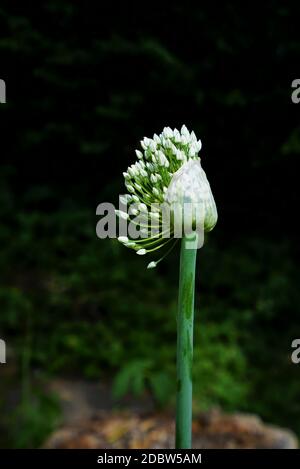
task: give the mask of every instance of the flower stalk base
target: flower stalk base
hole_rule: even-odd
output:
[[[176,416],[176,449],[187,449],[191,448],[192,442],[192,372],[193,350],[193,339],[194,305],[195,276],[197,247],[197,232],[182,238],[180,260],[179,297],[178,302],[177,325],[177,393]]]

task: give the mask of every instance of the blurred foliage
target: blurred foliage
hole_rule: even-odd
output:
[[[48,393],[43,390],[35,389],[33,394],[29,396],[28,400],[17,405],[14,411],[8,415],[3,413],[7,432],[2,438],[1,444],[6,447],[19,448],[31,448],[42,445],[50,433],[55,430],[60,422],[60,409],[57,397]]]
[[[146,14],[134,5],[125,5],[116,13],[109,5],[87,6],[68,1],[48,0],[34,7],[2,1],[0,11],[1,31],[0,35],[1,77],[7,83],[7,104],[1,105],[0,230],[0,336],[7,340],[10,363],[16,364],[17,383],[29,388],[25,403],[16,409],[16,419],[6,421],[10,446],[38,446],[57,421],[56,403],[34,384],[36,371],[49,378],[58,374],[114,381],[114,394],[151,392],[159,405],[172,405],[174,401],[178,253],[171,254],[157,271],[146,271],[145,261],[122,247],[114,240],[97,240],[95,208],[102,201],[115,201],[123,189],[121,174],[134,157],[133,151],[141,137],[159,132],[164,125],[179,126],[184,122],[203,139],[203,164],[209,175],[220,214],[219,223],[199,256],[195,334],[194,384],[196,409],[220,404],[224,409],[256,412],[271,422],[288,426],[300,433],[299,369],[290,363],[290,343],[299,333],[299,273],[295,260],[299,250],[294,225],[298,183],[299,127],[298,109],[290,99],[295,57],[299,55],[298,4],[283,7],[273,0],[257,8],[228,2],[217,9],[207,1],[191,8],[174,1],[167,9],[150,7]],[[9,379],[4,377],[0,384],[9,388]],[[3,397],[0,406],[7,408]]]
[[[17,239],[5,239],[6,250],[1,253],[1,264],[6,273],[6,286],[3,279],[0,293],[1,325],[18,360],[22,361],[23,348],[30,347],[30,369],[40,370],[49,377],[59,374],[69,375],[80,374],[89,379],[114,380],[114,394],[116,399],[129,391],[138,396],[146,390],[151,392],[159,405],[173,405],[175,396],[175,373],[177,274],[178,253],[174,253],[157,271],[147,271],[143,261],[113,240],[100,241],[95,238],[92,215],[87,212],[71,213],[67,211],[50,215],[37,213],[26,216],[18,213],[18,228],[21,234]],[[290,364],[290,344],[295,335],[298,311],[290,306],[299,304],[299,292],[296,285],[300,277],[286,243],[275,243],[258,240],[233,241],[223,250],[215,239],[210,239],[204,250],[199,252],[199,277],[195,332],[194,373],[195,406],[201,409],[216,405],[228,410],[240,409],[259,413],[267,419],[297,428],[294,418],[299,413],[297,367]],[[26,339],[28,333],[26,317],[30,318],[30,345]],[[43,232],[47,225],[46,235],[37,237],[36,232]],[[35,410],[28,420],[30,429]]]

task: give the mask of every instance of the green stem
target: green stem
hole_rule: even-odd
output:
[[[179,291],[177,322],[177,397],[176,420],[176,449],[187,449],[191,448],[192,439],[191,435],[192,417],[192,371],[193,347],[194,300],[195,274],[197,247],[197,233],[183,237],[181,245],[180,266]]]

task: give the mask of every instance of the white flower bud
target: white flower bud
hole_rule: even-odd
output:
[[[135,169],[132,165],[131,167],[129,167],[127,171],[128,171],[128,174],[132,177],[136,176],[135,175]]]
[[[200,233],[211,230],[217,221],[217,212],[214,200],[205,173],[201,167],[198,153],[201,148],[201,141],[197,139],[194,132],[189,132],[184,124],[180,131],[166,126],[160,135],[154,134],[153,138],[142,138],[141,145],[143,151],[135,150],[137,159],[135,163],[128,168],[127,172],[123,173],[127,190],[131,195],[121,196],[119,200],[124,211],[116,209],[116,213],[121,219],[129,220],[134,215],[140,215],[148,229],[140,227],[140,231],[146,235],[137,243],[131,241],[125,236],[117,238],[126,246],[134,248],[139,256],[148,253],[149,239],[155,241],[153,250],[163,248],[165,244],[165,238],[161,231],[164,223],[162,206],[160,204],[163,200],[169,204],[172,212],[170,219],[173,230],[171,234],[175,241],[178,233],[175,228],[183,226],[186,234],[186,220],[192,218],[192,230],[196,229]],[[148,264],[148,268],[154,268],[165,257],[163,256],[157,262],[153,261]],[[176,222],[176,211],[179,206],[178,218],[179,226]],[[125,212],[125,205],[129,205],[129,214]],[[194,205],[200,206],[200,210],[194,209]],[[150,232],[149,225],[149,220],[153,226]],[[186,204],[190,204],[190,208],[186,208]]]
[[[144,137],[144,139],[140,142],[143,149],[146,150],[147,150],[147,149],[149,145],[150,139],[146,137]]]
[[[173,136],[173,132],[170,127],[165,127],[163,130],[163,135],[167,138],[172,138]]]
[[[135,191],[133,186],[129,184],[126,184],[126,187],[129,192],[134,193]]]
[[[120,196],[119,199],[121,203],[121,204],[126,205],[128,203],[129,199],[128,200],[128,195],[124,195],[126,196]]]
[[[152,163],[147,162],[146,165],[149,170],[149,171],[153,171],[154,169],[154,167]]]
[[[188,156],[192,158],[193,157],[196,155],[197,151],[196,146],[193,144],[191,144],[191,145],[188,152]]]
[[[150,140],[149,146],[150,150],[154,152],[156,149],[156,143],[152,140]]]
[[[138,209],[142,212],[147,212],[147,208],[146,204],[142,203],[140,203],[138,207]]]
[[[158,160],[161,166],[169,167],[169,163],[164,153],[160,150],[158,152]]]
[[[197,142],[197,138],[194,131],[193,130],[190,134],[190,141],[193,142]]]
[[[211,231],[217,222],[217,210],[211,189],[205,173],[201,166],[200,161],[198,160],[191,159],[182,166],[180,168],[173,176],[164,198],[172,207],[178,206],[183,208],[190,206],[193,211],[197,205],[201,210],[199,212],[202,218],[201,220],[197,219],[197,223],[201,224],[204,228],[204,231]]]
[[[167,144],[168,146],[167,140],[162,133],[161,135],[160,133],[161,141],[161,145],[165,147],[166,147]]]
[[[118,210],[115,210],[116,215],[121,218],[125,220],[128,220],[129,216],[128,213]]]
[[[182,136],[189,137],[190,135],[188,130],[186,126],[184,124],[181,128],[181,134]]]
[[[184,152],[178,149],[176,151],[176,156],[177,160],[183,161],[186,160],[186,156]]]
[[[152,152],[148,147],[145,152],[145,158],[148,159],[152,157]]]
[[[202,147],[202,143],[201,140],[198,140],[197,144],[196,145],[197,151],[198,153],[201,149]]]
[[[120,236],[119,238],[118,236],[118,241],[122,242],[120,243],[125,243],[127,244],[129,242],[128,237],[124,236]]]
[[[181,143],[184,145],[188,144],[189,140],[189,137],[185,135],[184,134],[181,138]]]
[[[166,139],[164,143],[164,146],[167,150],[168,149],[172,148],[173,144],[171,140],[170,139]]]
[[[181,141],[181,135],[180,133],[176,128],[173,133],[174,133],[175,142],[178,143],[182,142]]]
[[[135,150],[135,152],[137,156],[138,159],[142,159],[143,157],[143,153],[139,150]]]

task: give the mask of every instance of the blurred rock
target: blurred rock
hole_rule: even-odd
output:
[[[95,448],[102,449],[121,448],[162,449],[174,448],[174,419],[171,415],[154,413],[143,415],[132,411],[128,412],[99,411],[93,417],[66,425],[54,433],[45,444],[45,448]],[[256,415],[238,414],[225,414],[217,410],[200,414],[193,422],[193,447],[202,449],[209,448],[239,448],[294,449],[298,447],[297,439],[291,431],[264,424]]]
[[[233,414],[225,414],[217,410],[201,414],[193,423],[194,439],[194,446],[198,448],[240,448],[273,449],[294,449],[298,448],[298,442],[294,433],[289,430],[270,425],[264,424],[258,416],[239,413]]]

